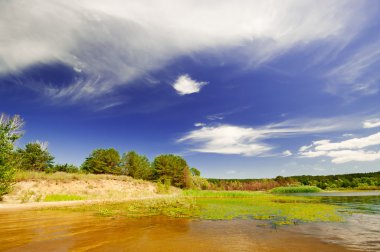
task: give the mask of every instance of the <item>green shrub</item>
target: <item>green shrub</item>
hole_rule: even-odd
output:
[[[316,193],[321,191],[321,189],[315,186],[290,186],[286,187],[277,187],[271,190],[272,193]]]

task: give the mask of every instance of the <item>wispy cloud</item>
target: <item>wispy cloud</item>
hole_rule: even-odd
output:
[[[160,69],[179,56],[211,49],[217,54],[219,48],[247,46],[247,52],[241,58],[256,65],[269,60],[298,45],[320,40],[337,41],[346,37],[346,31],[350,28],[350,34],[356,33],[351,24],[367,14],[360,10],[361,1],[314,1],[310,0],[258,1],[236,1],[220,0],[217,5],[214,1],[204,1],[200,4],[190,0],[179,1],[161,0],[156,1],[132,0],[128,1],[116,0],[105,1],[97,0],[68,1],[60,0],[43,1],[39,0],[24,1],[20,0],[0,1],[0,37],[5,39],[0,39],[0,74],[17,73],[31,66],[59,62],[70,66],[81,78],[70,86],[64,88],[52,85],[47,86],[48,91],[42,91],[54,98],[65,97],[75,102],[111,93],[120,86],[129,85],[135,80],[154,70]]]
[[[353,97],[357,97],[357,95],[370,95],[375,94],[379,91],[380,85],[380,73],[378,69],[380,65],[380,41],[379,39],[375,42],[364,46],[357,49],[355,53],[347,57],[326,75],[330,82],[327,90],[332,93]]]
[[[347,126],[341,121],[334,119],[319,119],[317,120],[290,120],[279,123],[271,124],[258,127],[249,127],[224,124],[212,125],[214,126],[201,125],[196,129],[189,132],[179,139],[178,142],[185,142],[192,145],[191,151],[199,152],[225,154],[234,154],[246,156],[261,156],[268,153],[276,147],[265,142],[266,140],[278,138],[292,137],[304,134],[327,132],[335,131]],[[290,156],[292,154],[289,150],[282,153],[282,155]]]
[[[185,74],[178,77],[176,81],[173,83],[173,87],[177,92],[180,95],[186,95],[200,92],[201,88],[205,85],[209,83],[205,82],[199,82],[192,79],[191,79],[189,75]]]
[[[363,121],[363,128],[371,128],[380,127],[380,119],[371,119]]]
[[[324,140],[315,141],[310,145],[306,146],[302,146],[299,150],[299,155],[302,157],[314,158],[317,157],[330,157],[332,163],[344,163],[352,161],[372,161],[380,159],[380,151],[371,151],[368,147],[376,146],[380,145],[380,132],[365,137],[359,138],[354,138],[346,140],[339,142],[332,142],[328,139]]]

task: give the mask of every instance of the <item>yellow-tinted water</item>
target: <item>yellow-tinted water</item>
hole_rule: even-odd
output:
[[[342,246],[325,242],[318,238],[304,235],[295,227],[281,227],[275,230],[264,222],[251,220],[238,220],[216,221],[181,219],[177,219],[165,217],[148,217],[136,219],[101,217],[82,213],[54,211],[23,211],[25,212],[0,213],[0,251],[113,251],[179,251],[183,252],[190,251],[349,251]]]

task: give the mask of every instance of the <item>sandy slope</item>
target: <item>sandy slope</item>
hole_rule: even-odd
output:
[[[44,207],[67,206],[82,204],[91,204],[105,202],[121,202],[130,200],[166,197],[157,193],[157,189],[155,184],[151,182],[140,180],[136,180],[127,176],[123,176],[84,174],[76,175],[64,173],[47,174],[43,173],[27,173],[25,178],[15,184],[11,193],[3,197],[3,201],[0,204],[0,210],[25,209]],[[58,195],[73,195],[80,196],[86,200],[74,201],[44,202],[45,197],[49,195]],[[171,190],[174,195],[180,190],[172,188]]]

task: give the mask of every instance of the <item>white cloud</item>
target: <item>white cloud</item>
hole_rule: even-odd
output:
[[[198,82],[190,78],[190,76],[186,74],[187,75],[182,75],[178,77],[176,81],[173,83],[173,87],[177,92],[180,95],[185,95],[189,94],[198,93],[203,86],[209,83],[205,82]]]
[[[282,155],[285,157],[292,156],[293,154],[290,150],[286,150],[282,152]]]
[[[150,1],[146,0],[108,0],[77,0],[73,1],[61,0],[0,1],[0,74],[16,73],[31,66],[58,62],[66,64],[75,70],[81,77],[71,86],[63,88],[46,84],[46,90],[41,91],[54,98],[61,97],[69,98],[75,101],[92,98],[112,92],[122,85],[128,85],[148,72],[162,68],[174,59],[184,55],[211,49],[217,55],[218,49],[236,47],[247,48],[240,58],[244,61],[256,65],[271,59],[294,47],[321,40],[338,44],[342,40],[346,40],[348,34],[354,34],[360,27],[360,21],[368,14],[361,10],[362,1],[315,1],[311,0],[253,1],[248,0],[238,1],[221,0],[217,1],[167,0]]]
[[[254,129],[227,125],[222,125],[215,127],[204,127],[190,132],[178,141],[182,142],[191,140],[190,141],[202,144],[197,148],[193,149],[193,151],[201,152],[225,154],[238,154],[248,156],[259,155],[271,149],[271,147],[257,141],[259,134]]]
[[[354,138],[347,140],[339,142],[331,142],[331,140],[324,140],[314,141],[311,145],[307,146],[302,146],[299,150],[299,155],[302,157],[314,158],[317,157],[330,157],[332,163],[344,163],[352,161],[372,161],[380,159],[380,151],[374,151],[368,150],[368,146],[369,147],[380,145],[380,131],[379,133],[373,134],[366,137],[358,138]]]
[[[371,128],[380,127],[380,119],[369,119],[371,120],[367,120],[363,121],[363,127],[366,128]]]
[[[259,156],[267,153],[276,147],[266,143],[265,140],[279,138],[294,136],[319,132],[335,131],[343,126],[343,121],[333,123],[333,120],[321,119],[317,120],[290,120],[275,124],[271,124],[259,127],[249,127],[221,124],[213,126],[201,126],[201,127],[189,132],[177,141],[180,142],[187,142],[194,146],[191,150],[197,152],[228,154],[234,154],[246,156]],[[287,155],[291,154],[290,150],[285,152]]]
[[[197,127],[201,127],[206,125],[203,123],[195,123],[194,126]]]

